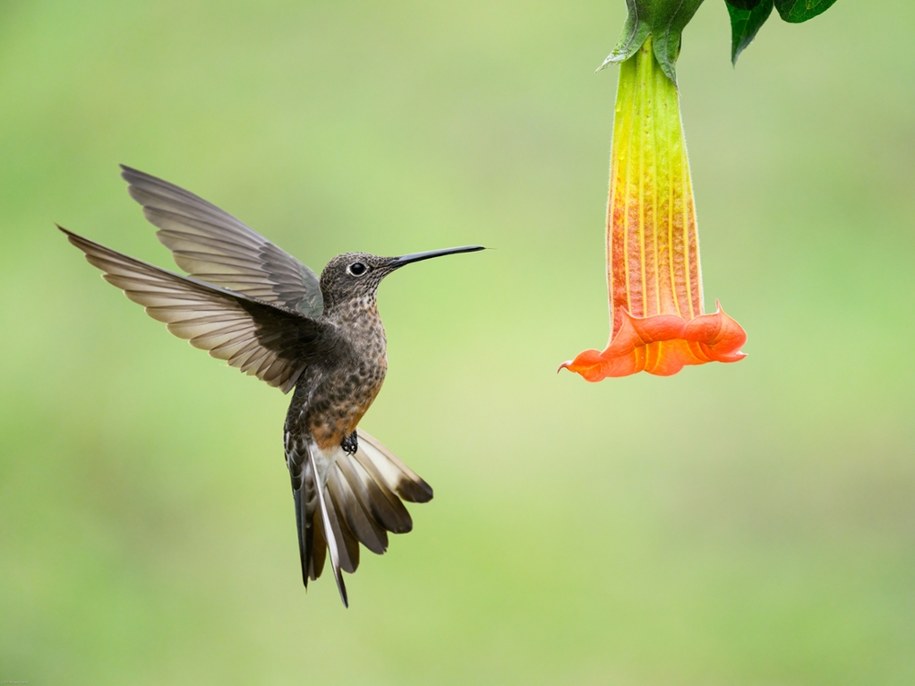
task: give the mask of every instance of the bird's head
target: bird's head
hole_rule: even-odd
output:
[[[324,301],[325,310],[351,300],[367,298],[374,300],[375,294],[382,279],[387,275],[405,265],[424,260],[457,253],[480,251],[484,246],[463,246],[453,248],[409,254],[397,257],[382,257],[366,253],[346,253],[336,256],[325,266],[320,278],[320,286]]]

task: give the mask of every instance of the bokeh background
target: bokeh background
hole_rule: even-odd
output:
[[[561,361],[607,340],[603,223],[616,71],[594,72],[625,21],[624,2],[200,2],[34,1],[0,9],[0,269],[2,346],[0,416],[0,679],[40,684],[199,683],[753,685],[915,684],[915,435],[913,381],[915,74],[909,31],[915,9],[900,4],[888,18],[868,3],[844,2],[802,27],[771,20],[734,70],[728,61],[729,27],[723,3],[707,1],[686,31],[679,75],[700,220],[707,307],[717,298],[750,333],[742,363],[687,369],[674,378],[634,377],[591,384],[554,370]],[[381,557],[367,555],[349,583],[352,608],[345,612],[328,577],[302,590],[280,433],[288,398],[179,341],[108,285],[53,228],[54,221],[158,265],[172,264],[117,176],[118,161],[161,175],[223,206],[318,270],[335,253],[357,249],[389,254],[478,242],[493,249],[410,267],[383,284],[380,301],[389,337],[390,379],[363,424],[436,487],[434,502],[412,508],[416,528]]]

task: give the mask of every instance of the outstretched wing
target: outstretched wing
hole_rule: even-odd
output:
[[[144,306],[150,316],[167,324],[171,332],[247,373],[287,392],[293,387],[305,366],[321,352],[322,324],[300,315],[228,290],[176,275],[122,254],[73,233],[59,226],[73,245],[83,251],[88,261],[103,271],[105,279],[125,292],[130,299]]]
[[[323,310],[323,302],[318,279],[314,272],[284,251],[218,207],[175,185],[122,164],[122,177],[128,182],[130,195],[143,206],[146,218],[159,229],[157,234],[161,242],[172,251],[176,263],[194,277],[271,304],[276,304],[312,318],[318,318]]]

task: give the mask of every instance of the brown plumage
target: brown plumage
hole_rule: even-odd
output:
[[[413,522],[402,501],[425,502],[432,498],[432,487],[357,425],[381,388],[386,372],[386,339],[376,305],[376,290],[384,276],[406,264],[448,254],[481,250],[477,245],[388,258],[358,252],[336,256],[323,270],[320,279],[306,266],[216,206],[168,182],[127,167],[121,167],[131,196],[142,205],[147,219],[158,228],[158,237],[189,276],[180,276],[122,254],[59,227],[105,277],[178,337],[285,392],[295,388],[285,423],[284,448],[292,485],[304,585],[321,574],[328,553],[342,601],[348,603],[341,571],[352,572],[358,567],[360,543],[376,554],[386,551],[389,534],[410,531]]]

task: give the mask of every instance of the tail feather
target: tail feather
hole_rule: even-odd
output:
[[[338,460],[337,464],[339,468],[331,471],[328,478],[328,489],[331,494],[340,493],[339,503],[334,497],[336,506],[343,511],[344,519],[350,532],[371,551],[377,554],[383,553],[387,548],[388,542],[386,530],[376,522],[372,512],[366,510],[368,494],[356,477],[350,478],[347,472],[350,468],[348,460]],[[352,503],[352,507],[346,508],[340,508],[340,503]]]
[[[373,437],[360,430],[359,435],[360,444],[363,449],[355,455],[363,466],[372,466],[377,473],[379,478],[395,493],[408,502],[422,503],[430,501],[433,496],[433,491],[430,485]]]
[[[317,501],[312,464],[306,459],[304,464],[290,461],[289,466],[293,493],[303,584],[307,588],[309,579],[316,579],[320,574],[324,561],[326,544],[323,537],[323,531],[315,525],[314,517]],[[316,542],[316,535],[321,539]]]
[[[326,543],[331,562],[331,568],[344,606],[348,608],[348,601],[347,594],[341,571],[343,563],[350,563],[348,555],[345,561],[341,563],[341,552],[338,542],[342,541],[343,537],[336,519],[334,510],[328,506],[329,497],[325,497],[325,489],[322,482],[313,450],[308,449],[308,460],[312,467],[313,474],[317,476],[316,485],[318,508],[321,524],[323,525]]]
[[[310,569],[311,564],[314,557],[312,553],[314,549],[312,544],[313,536],[313,528],[306,522],[305,515],[305,507],[303,501],[303,492],[304,488],[297,488],[293,477],[293,493],[300,558],[302,573],[303,584],[307,590],[310,575],[315,578]]]
[[[327,545],[322,524],[311,527],[314,534],[313,544],[311,557],[306,562],[308,569],[308,575],[312,579],[317,579],[323,571],[327,556]]]
[[[321,453],[313,444],[305,451],[308,455],[297,474],[293,474],[293,487],[303,578],[306,588],[308,580],[319,578],[327,556],[344,605],[349,606],[342,572],[353,573],[359,566],[360,544],[379,555],[387,550],[388,532],[403,533],[412,530],[412,520],[401,499],[411,502],[426,502],[432,498],[431,487],[372,437],[360,430],[356,455],[350,455],[340,449],[331,455]],[[290,470],[300,460],[290,459]]]
[[[353,573],[358,567],[360,556],[359,541],[347,523],[346,517],[347,513],[340,499],[340,494],[329,484],[325,494],[325,502],[327,506],[329,518],[337,545],[340,569],[348,573]]]
[[[358,455],[355,459],[337,460],[337,470],[342,473],[355,492],[359,494],[360,503],[371,519],[383,530],[399,533],[408,532],[412,526],[412,521],[409,513],[397,495],[383,483],[379,483],[377,479],[359,462]]]

